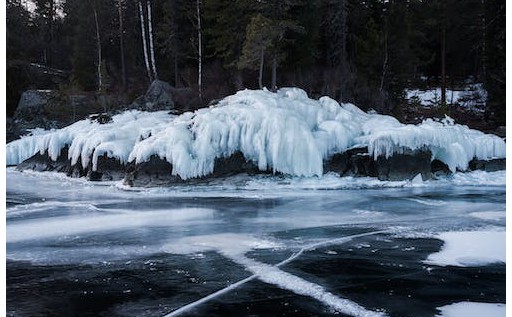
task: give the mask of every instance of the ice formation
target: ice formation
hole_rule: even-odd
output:
[[[366,113],[351,104],[341,104],[326,96],[318,100],[310,99],[304,91],[297,88],[284,88],[275,93],[264,90],[244,90],[223,99],[216,105],[177,116],[171,115],[164,111],[156,112],[129,111],[113,116],[111,123],[101,124],[87,119],[73,124],[65,128],[44,134],[35,134],[7,144],[6,157],[7,165],[16,165],[38,152],[47,152],[54,161],[65,146],[69,146],[68,157],[73,165],[79,162],[85,167],[92,161],[92,169],[96,170],[97,158],[103,155],[118,159],[123,163],[134,161],[138,163],[148,161],[153,154],[173,164],[173,173],[185,179],[207,175],[213,172],[215,159],[229,156],[239,150],[247,160],[255,162],[260,169],[300,176],[323,175],[323,161],[333,155],[355,147],[368,147],[369,153],[375,158],[382,155],[388,157],[407,150],[428,149],[432,152],[432,160],[437,159],[445,163],[452,171],[467,169],[469,161],[475,158],[484,160],[505,157],[505,143],[501,138],[456,124],[449,117],[441,121],[427,120],[417,125],[402,124],[392,117],[373,113]]]

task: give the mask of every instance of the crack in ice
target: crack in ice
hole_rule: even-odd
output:
[[[386,313],[369,310],[350,300],[339,297],[327,291],[321,286],[279,269],[279,267],[291,262],[307,251],[313,250],[319,247],[336,244],[342,244],[357,238],[389,232],[384,230],[380,230],[319,242],[308,245],[302,248],[288,258],[274,265],[271,265],[253,260],[247,257],[239,250],[228,250],[218,249],[219,253],[241,265],[253,274],[248,277],[195,301],[177,309],[164,316],[169,317],[177,316],[191,309],[209,301],[230,291],[252,280],[257,278],[266,283],[272,284],[300,295],[308,296],[319,301],[338,312],[357,317],[382,317],[387,316]]]

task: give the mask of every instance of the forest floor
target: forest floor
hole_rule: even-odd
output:
[[[485,119],[485,112],[453,105],[447,105],[447,115],[453,119],[457,124],[466,125],[471,128],[487,133],[491,133],[502,137],[506,137],[506,128],[503,126],[498,126],[495,122]],[[414,106],[409,105],[402,108],[402,118],[399,118],[402,123],[413,124],[417,124],[428,118],[443,118],[444,116],[439,108],[434,107]]]

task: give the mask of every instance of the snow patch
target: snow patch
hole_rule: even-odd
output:
[[[487,303],[465,302],[460,302],[449,305],[444,306],[437,308],[441,312],[435,317],[479,317],[483,316],[502,317],[506,317],[506,305],[499,303]]]
[[[506,263],[506,257],[505,247],[506,237],[505,231],[491,231],[465,231],[445,232],[438,235],[437,238],[445,241],[441,251],[429,255],[423,263],[442,266],[459,266],[463,267],[482,266],[494,263]]]

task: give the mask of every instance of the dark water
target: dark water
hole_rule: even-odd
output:
[[[415,186],[399,183],[370,185],[362,183],[351,186],[349,180],[326,179],[299,181],[275,178],[250,180],[232,179],[212,184],[161,190],[129,191],[117,188],[115,184],[93,184],[50,175],[25,174],[7,171],[7,316],[387,316],[436,316],[438,307],[460,302],[505,303],[505,264],[498,262],[469,266],[426,264],[425,259],[443,248],[443,241],[437,238],[439,233],[450,231],[504,231],[505,186],[487,186],[480,177],[481,186],[465,186],[448,181]]]

